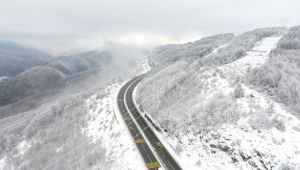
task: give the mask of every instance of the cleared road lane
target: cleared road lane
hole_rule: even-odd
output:
[[[181,168],[174,159],[171,155],[165,148],[156,135],[148,125],[144,117],[138,110],[135,106],[133,99],[133,93],[134,89],[138,83],[142,80],[142,75],[133,79],[124,85],[121,89],[118,95],[118,106],[120,110],[128,128],[146,164],[149,169],[156,169],[162,166],[168,170],[181,170]],[[143,135],[140,134],[142,130]],[[161,166],[159,162],[163,163]],[[146,141],[144,137],[148,139]],[[153,149],[151,151],[150,147]],[[158,162],[157,157],[159,160]]]
[[[129,114],[127,109],[126,108],[124,100],[125,96],[125,92],[126,90],[133,81],[137,79],[133,79],[123,86],[119,92],[118,96],[118,100],[117,102],[119,109],[126,124],[132,136],[135,143],[145,162],[147,167],[152,170],[156,170],[161,166],[149,147],[144,138],[141,134],[135,123],[133,122],[132,118]]]

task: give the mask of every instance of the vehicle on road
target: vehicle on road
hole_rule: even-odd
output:
[[[156,142],[156,145],[160,148],[162,148],[162,146],[160,142]]]

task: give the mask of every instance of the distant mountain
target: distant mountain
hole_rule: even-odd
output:
[[[71,82],[75,83],[100,70],[106,65],[108,65],[111,59],[109,52],[89,51],[80,53],[75,55],[52,58],[45,54],[13,44],[6,43],[1,46],[0,57],[4,62],[0,64],[3,75],[12,77],[0,84],[0,106],[15,102],[16,101],[30,95],[37,94],[62,87]]]
[[[51,56],[42,52],[29,48],[27,48],[17,44],[9,42],[0,42],[0,77],[2,77],[6,76],[11,77],[16,75],[34,66],[44,64],[52,58]]]
[[[160,46],[154,49],[151,55],[151,57],[152,61],[158,65],[168,65],[172,64],[177,61],[182,61],[191,62],[197,59],[201,58],[212,51],[215,48],[221,45],[222,44],[229,42],[235,36],[232,34],[219,34],[221,35],[216,35],[208,37],[203,38],[203,39],[185,44],[178,44],[176,45],[172,44],[168,45]]]
[[[107,52],[101,52],[94,50],[93,51],[89,51],[66,57],[60,57],[48,63],[47,62],[47,66],[54,68],[68,75],[70,75],[82,72],[93,69],[98,69],[109,62],[111,58],[109,53]]]
[[[19,74],[15,77],[8,80],[0,84],[0,106],[5,105],[32,94],[35,94],[43,91],[44,92],[48,90],[54,89],[63,85],[63,80],[66,76],[64,74],[57,70],[53,68],[42,66],[37,66],[26,70],[26,71]]]

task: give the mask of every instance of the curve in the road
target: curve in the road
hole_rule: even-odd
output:
[[[152,170],[156,170],[161,166],[158,161],[154,154],[153,154],[151,150],[147,144],[144,138],[141,134],[137,126],[136,125],[133,121],[126,107],[124,100],[125,96],[125,92],[126,90],[129,86],[135,79],[133,79],[123,86],[119,92],[118,96],[118,100],[117,102],[118,106],[126,125],[129,130],[130,133],[133,138],[134,141],[146,164],[147,168]]]
[[[161,162],[163,167],[168,170],[180,170],[182,169],[172,156],[166,149],[160,141],[156,135],[149,126],[142,114],[138,110],[135,105],[133,99],[133,93],[134,89],[138,83],[142,80],[142,75],[133,79],[124,85],[119,92],[118,97],[118,106],[125,122],[139,150],[149,170],[150,169],[157,169],[161,166],[159,162]],[[154,152],[149,148],[151,147],[154,151]],[[161,145],[157,145],[158,142]],[[159,160],[158,162],[157,157]]]

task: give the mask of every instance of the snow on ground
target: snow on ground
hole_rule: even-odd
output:
[[[141,70],[140,75],[145,74],[151,70],[151,68],[147,59],[144,59],[146,60],[142,63],[141,64]]]
[[[300,169],[300,123],[298,119],[286,110],[279,104],[273,101],[264,95],[254,90],[240,82],[244,91],[244,97],[235,99],[234,105],[237,113],[241,113],[239,119],[236,123],[228,124],[224,124],[216,129],[207,132],[193,131],[186,129],[177,130],[176,134],[163,134],[167,141],[178,154],[178,155],[187,169],[280,169],[288,168],[295,169]],[[228,64],[214,68],[199,75],[203,81],[203,89],[199,95],[207,97],[205,101],[215,94],[222,92],[227,95],[232,95],[238,80],[244,77],[247,72],[254,68],[262,65],[268,59],[270,51],[274,48],[281,37],[270,37],[262,40],[244,57],[238,60]]]
[[[0,160],[0,170],[11,170],[15,169],[13,166],[6,162],[9,162],[7,160],[7,156],[5,156],[1,159]]]
[[[3,157],[0,161],[0,170],[5,170],[6,162],[6,157]]]
[[[222,44],[224,45],[220,45],[219,47],[213,49],[213,51],[209,54],[203,57],[206,59],[210,58],[211,56],[216,54],[221,51],[225,49],[229,44]]]
[[[106,151],[105,157],[106,161],[114,161],[110,169],[117,170],[122,170],[126,169],[135,170],[133,169],[140,170],[145,169],[144,163],[136,147],[133,142],[133,140],[129,133],[126,126],[117,120],[116,116],[114,113],[114,104],[115,96],[118,91],[120,84],[115,84],[107,86],[105,90],[105,94],[96,94],[89,98],[86,103],[89,109],[88,114],[89,120],[87,126],[83,131],[87,136],[91,137],[91,143],[101,142],[100,143]]]
[[[256,67],[258,67],[264,64],[267,59],[269,58],[269,54],[273,48],[274,49],[276,47],[274,43],[278,42],[279,41],[281,37],[269,37],[257,43],[255,47],[252,50],[248,51],[246,56],[234,62],[227,64],[218,68],[221,70],[224,70],[224,73],[227,74],[229,73],[236,74],[243,76],[250,70]]]
[[[18,156],[16,157],[21,156],[22,157],[31,146],[31,143],[25,140],[21,141],[17,146],[18,152],[19,153],[13,156],[15,157]]]
[[[227,47],[229,44],[224,44],[216,48],[212,51],[212,54],[216,54],[220,51]]]

